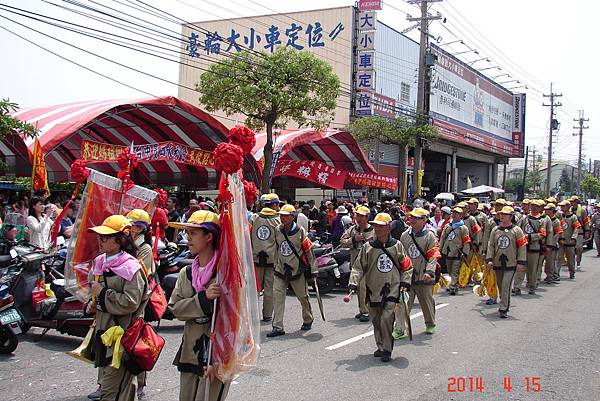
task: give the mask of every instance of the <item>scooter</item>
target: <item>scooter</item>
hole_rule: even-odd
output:
[[[18,345],[18,339],[17,335],[21,333],[20,323],[22,322],[22,318],[18,311],[14,306],[14,298],[9,292],[9,286],[5,284],[0,284],[0,354],[9,354],[15,351]]]
[[[317,282],[321,294],[328,293],[335,289],[344,289],[348,286],[349,278],[351,270],[350,261],[349,249],[340,247],[334,248],[330,244],[313,250],[315,255],[318,269]]]

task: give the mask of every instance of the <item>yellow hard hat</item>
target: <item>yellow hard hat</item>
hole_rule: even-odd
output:
[[[545,201],[540,199],[535,199],[531,201],[532,205],[539,206],[543,206],[545,205]]]
[[[523,198],[522,204],[530,204],[531,202],[531,200],[527,198],[525,198],[524,200]]]
[[[471,198],[466,202],[469,203],[479,203],[479,200],[476,198]]]
[[[498,199],[494,202],[495,204],[506,205],[506,200],[501,198],[499,199]]]
[[[279,203],[280,201],[280,200],[277,194],[273,193],[269,193],[269,194],[264,195],[265,201],[265,203]]]
[[[146,223],[144,224],[149,225],[151,224],[151,220],[150,216],[145,210],[139,209],[133,209],[128,213],[126,217],[130,220],[132,224],[141,223]]]
[[[410,216],[418,218],[425,218],[429,217],[429,212],[426,210],[422,208],[415,208],[410,211]]]
[[[111,215],[105,219],[101,225],[89,228],[89,230],[101,235],[112,235],[117,233],[122,232],[126,233],[131,227],[131,223],[129,219],[122,215]]]
[[[556,205],[553,203],[547,203],[544,208],[546,210],[551,210],[556,209]]]
[[[480,212],[481,211],[485,209],[485,206],[483,204],[479,204],[477,208]]]
[[[452,210],[452,212],[461,213],[465,212],[464,211],[462,208],[457,206],[458,207],[454,207]]]
[[[468,207],[468,203],[464,201],[462,201],[455,205],[460,208],[464,208]]]
[[[296,212],[296,210],[294,206],[290,204],[286,204],[284,205],[283,205],[278,213],[282,215],[294,215]]]
[[[514,210],[513,207],[509,206],[504,206],[500,212],[498,213],[505,214],[514,214]]]
[[[550,197],[546,199],[546,202],[551,203],[552,203],[556,204],[557,200],[555,197]]]
[[[562,206],[570,206],[570,204],[569,200],[564,200],[562,201],[557,205]]]
[[[192,214],[185,223],[179,222],[170,222],[169,227],[180,229],[188,230],[196,228],[214,228],[210,226],[217,225],[215,226],[219,227],[219,220],[217,215],[213,212],[206,210],[199,210],[192,213]]]
[[[366,216],[370,214],[370,209],[367,207],[363,206],[359,206],[355,211],[355,213],[361,215]]]
[[[390,224],[392,220],[391,216],[387,213],[378,213],[374,219],[375,220],[370,221],[371,224],[379,225],[381,226],[385,226]]]

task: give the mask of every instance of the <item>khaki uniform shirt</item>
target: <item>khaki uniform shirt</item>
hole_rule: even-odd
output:
[[[412,236],[412,227],[402,233],[400,240],[412,262],[413,268],[413,272],[411,284],[416,284],[420,285],[425,283],[422,278],[426,272],[432,279],[428,284],[434,285],[435,272],[437,264],[437,260],[441,257],[438,244],[435,236],[432,231],[425,228]],[[419,248],[422,250],[425,255],[424,257]]]
[[[553,235],[551,239],[546,239],[546,244],[551,247],[555,248],[558,246],[558,242],[561,237],[563,233],[563,229],[562,227],[561,220],[555,215],[554,217],[550,219],[552,226],[552,231]]]
[[[374,229],[372,225],[368,225],[364,232],[360,232],[360,227],[357,225],[353,225],[346,230],[340,239],[340,243],[342,246],[350,249],[350,259],[351,265],[357,257],[360,250],[365,243],[373,239],[374,233]],[[362,240],[358,241],[355,240],[355,234],[362,234]]]
[[[511,270],[515,269],[517,264],[527,265],[526,252],[527,238],[520,227],[512,225],[508,227],[497,226],[492,229],[486,255],[486,262],[492,262],[494,266],[494,270]]]
[[[276,212],[269,208],[263,208],[253,219],[251,223],[251,239],[254,262],[256,266],[265,267],[273,267],[277,249],[277,245],[275,239],[276,232],[281,223],[280,219]]]
[[[469,234],[471,238],[471,245],[475,245],[475,247],[479,247],[482,240],[483,234],[482,228],[479,224],[477,218],[474,216],[469,214],[463,220],[465,224],[469,230]]]
[[[470,245],[471,239],[469,234],[469,230],[466,225],[462,225],[456,229],[452,229],[452,223],[448,223],[443,230],[440,239],[440,250],[443,255],[450,259],[459,259],[463,254],[467,256],[470,252]]]
[[[528,238],[527,251],[540,251],[545,243],[545,240],[548,234],[548,224],[550,223],[546,216],[539,216],[535,217],[528,215],[521,220],[521,224],[519,226]]]
[[[574,245],[581,228],[581,225],[576,215],[574,214],[570,214],[568,215],[564,215],[562,221],[562,225],[563,233],[561,239],[563,239],[565,245]]]
[[[360,280],[364,277],[367,290],[366,299],[371,307],[377,307],[386,302],[390,302],[399,303],[400,285],[409,289],[413,270],[411,260],[406,254],[402,243],[391,237],[384,245],[377,240],[373,240],[365,244],[361,249],[358,256],[353,265],[349,283],[351,286],[358,287]],[[390,257],[382,250],[384,247]]]
[[[290,245],[283,234],[284,226],[282,223],[275,232],[275,238],[277,249],[275,261],[275,275],[288,281],[296,279],[302,276],[303,272],[300,268],[300,262],[293,252],[292,245],[298,254],[311,269],[311,273],[315,273],[318,271],[314,254],[312,249],[313,245],[307,236],[303,228],[294,223],[290,231],[286,233],[291,243]]]

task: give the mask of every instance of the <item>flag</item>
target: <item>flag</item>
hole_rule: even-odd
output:
[[[33,163],[32,172],[32,187],[34,192],[41,189],[46,189],[48,196],[50,193],[48,186],[47,171],[46,172],[45,158],[42,147],[39,142],[39,138],[36,138],[34,144],[33,155],[32,159]]]

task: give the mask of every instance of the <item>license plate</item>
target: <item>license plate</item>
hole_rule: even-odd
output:
[[[340,271],[338,267],[335,267],[334,270],[334,276],[337,278],[341,277],[340,276]]]
[[[16,322],[20,322],[21,318],[18,312],[14,309],[10,309],[10,310],[0,313],[0,324],[5,325]]]

